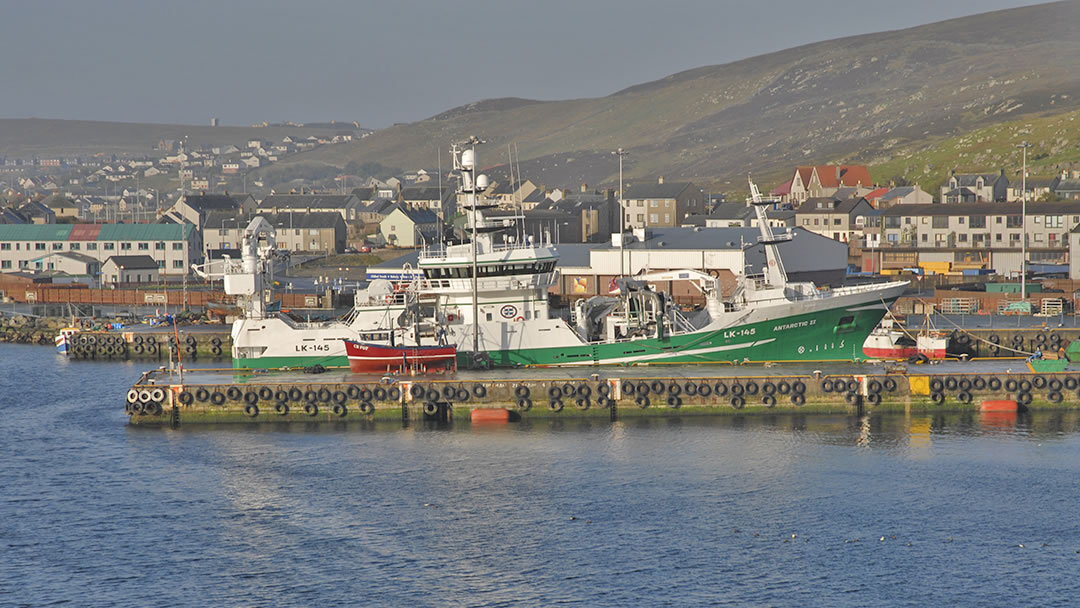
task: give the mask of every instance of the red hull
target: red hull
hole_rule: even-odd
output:
[[[359,373],[383,373],[389,371],[402,371],[412,368],[443,369],[452,367],[456,361],[456,346],[391,346],[345,340],[346,351],[351,371]]]

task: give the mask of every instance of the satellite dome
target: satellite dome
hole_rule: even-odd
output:
[[[483,174],[478,176],[476,182],[478,190],[486,190],[489,186],[490,182],[488,177]]]
[[[468,169],[472,169],[475,163],[474,154],[474,150],[468,149],[470,150],[464,150],[461,155],[461,164],[463,168]]]

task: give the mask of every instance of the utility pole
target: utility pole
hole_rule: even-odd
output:
[[[1028,148],[1033,146],[1025,140],[1015,146],[1022,149],[1023,158],[1022,165],[1022,189],[1021,193],[1022,205],[1022,248],[1021,271],[1021,297],[1022,301],[1026,301],[1026,263],[1027,259],[1026,246],[1028,236],[1026,230],[1026,153]]]
[[[620,276],[625,276],[625,266],[624,262],[625,254],[625,225],[626,209],[624,208],[623,193],[623,158],[630,153],[620,147],[612,153],[617,155],[619,160],[619,200],[620,226]]]

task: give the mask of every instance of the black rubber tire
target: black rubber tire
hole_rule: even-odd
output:
[[[521,397],[517,399],[517,408],[522,411],[527,411],[531,409],[532,405],[532,401],[527,397]]]
[[[141,342],[140,342],[133,347],[135,354],[139,354],[139,355],[143,354],[145,349]]]
[[[553,412],[560,412],[564,409],[564,405],[561,399],[556,399],[549,402],[549,410]]]
[[[833,382],[827,378],[821,381],[821,390],[825,393],[829,393],[833,392]]]
[[[251,418],[256,418],[259,414],[259,409],[257,405],[253,403],[248,403],[244,408],[245,415]]]
[[[613,403],[613,401],[607,397],[602,395],[598,395],[595,401],[596,407],[600,409],[604,409],[610,407]]]
[[[220,346],[212,346],[211,348],[211,352],[212,356],[216,357],[220,357],[221,356],[223,351],[222,350]]]
[[[1022,391],[1017,394],[1016,400],[1018,404],[1023,405],[1028,405],[1032,402],[1033,398],[1032,393]]]
[[[576,397],[584,398],[588,399],[592,393],[592,387],[584,383],[577,386],[575,390]]]
[[[425,398],[428,401],[437,402],[440,397],[439,391],[434,388],[430,388],[426,391]]]
[[[1056,391],[1060,392],[1063,388],[1063,384],[1061,380],[1057,378],[1053,378],[1049,380],[1047,385],[1052,391]]]
[[[418,384],[413,384],[410,389],[410,393],[413,398],[419,398],[425,395],[426,389],[422,385]]]
[[[226,400],[225,395],[219,391],[214,391],[210,397],[210,401],[213,405],[220,406],[224,404]]]
[[[1047,396],[1047,400],[1053,403],[1061,403],[1063,399],[1063,396],[1061,392],[1056,390],[1051,390]]]
[[[387,392],[387,396],[389,401],[400,401],[402,395],[401,390],[397,387],[391,387]]]
[[[303,391],[297,387],[289,388],[288,395],[290,402],[300,402],[303,397]]]
[[[776,398],[773,393],[763,394],[762,403],[765,407],[770,408],[775,407],[776,403]]]
[[[790,398],[793,405],[797,406],[801,406],[805,404],[805,395],[802,393],[793,393]]]
[[[1033,388],[1033,383],[1027,380],[1021,380],[1018,384],[1019,390],[1023,392],[1031,392],[1032,386]]]
[[[370,401],[374,398],[374,394],[372,390],[364,387],[360,389],[357,399],[361,401]]]
[[[1012,343],[1017,346],[1024,344],[1024,338],[1022,334],[1017,333],[1012,336]]]
[[[876,406],[876,405],[880,404],[882,398],[881,397],[880,393],[872,392],[867,395],[866,399],[868,404],[872,406]]]
[[[195,390],[195,399],[201,403],[207,402],[210,398],[210,391],[203,387],[201,387]]]
[[[1064,388],[1068,390],[1076,390],[1080,384],[1075,377],[1070,376],[1065,378],[1063,382]]]
[[[606,397],[610,396],[612,389],[611,385],[605,381],[601,381],[596,388],[596,392],[600,395]]]
[[[259,399],[265,401],[270,401],[274,396],[274,391],[267,386],[259,387],[258,393]]]
[[[562,398],[562,391],[560,387],[553,385],[547,389],[547,395],[550,400],[556,400]]]
[[[323,403],[329,403],[332,397],[331,391],[327,388],[323,387],[318,390],[317,394],[317,398],[318,402]]]
[[[650,405],[650,401],[649,397],[643,394],[639,394],[635,399],[635,403],[639,408],[644,409],[648,408]]]
[[[941,392],[933,392],[930,394],[930,398],[933,403],[937,405],[941,405],[944,402],[945,398],[944,394]]]
[[[749,381],[745,383],[745,394],[753,396],[758,394],[759,390],[759,387],[757,383],[753,381]]]
[[[745,405],[745,399],[739,395],[735,395],[730,398],[729,402],[732,407],[736,409],[742,409]]]
[[[347,402],[348,398],[345,392],[339,390],[332,393],[332,399],[335,404],[344,404]]]
[[[183,405],[187,406],[192,404],[194,400],[194,395],[190,391],[184,390],[179,393],[177,398],[179,402]]]
[[[289,411],[289,405],[283,401],[278,401],[274,406],[274,410],[277,415],[283,416],[288,415]]]
[[[457,394],[457,388],[453,386],[447,385],[442,388],[442,397],[447,400],[455,399]]]
[[[226,391],[225,396],[231,401],[239,401],[243,397],[243,393],[239,388],[234,386],[230,386]]]
[[[854,392],[858,391],[860,384],[856,380],[852,379],[847,381],[846,388],[848,392]]]
[[[896,380],[892,378],[886,378],[883,382],[883,386],[887,392],[895,392],[898,387]]]
[[[380,386],[375,388],[372,392],[372,398],[377,401],[386,401],[387,399],[388,393],[386,389]],[[370,399],[366,399],[368,400],[363,401],[370,401]]]
[[[728,385],[722,382],[717,382],[713,388],[713,392],[719,397],[723,397],[727,395],[729,391]]]
[[[564,396],[569,397],[575,394],[575,390],[576,390],[574,385],[570,383],[565,383],[562,387],[563,392]]]
[[[868,389],[869,393],[874,394],[879,394],[882,392],[883,386],[881,382],[875,379],[868,382]]]
[[[648,383],[644,382],[638,384],[636,388],[636,395],[642,395],[647,396],[651,393],[651,389]]]
[[[672,382],[667,388],[669,396],[673,396],[677,397],[681,394],[682,390],[681,386],[677,382]]]
[[[348,409],[344,403],[335,403],[332,408],[334,415],[340,418],[346,417],[348,413]]]
[[[994,344],[1000,344],[1000,337],[996,334],[990,334],[989,338],[988,336],[988,341]]]
[[[806,390],[806,384],[801,381],[795,381],[792,385],[792,392],[798,394],[805,394]]]
[[[957,394],[957,399],[961,402],[965,404],[971,403],[973,399],[973,395],[968,391],[964,390]]]
[[[361,390],[359,386],[355,385],[351,385],[346,388],[346,393],[349,399],[359,399],[361,394]]]
[[[857,401],[859,396],[857,393],[848,391],[850,392],[846,392],[844,398],[846,403],[854,405]]]
[[[467,402],[470,398],[470,394],[468,390],[463,387],[458,389],[457,390],[455,396],[458,402]]]
[[[783,381],[778,382],[776,386],[777,392],[781,395],[788,395],[791,391],[791,385],[787,381]]]
[[[579,410],[583,411],[588,410],[591,404],[590,399],[582,397],[577,397],[575,400],[575,407]]]
[[[306,415],[313,417],[317,415],[319,410],[318,406],[315,402],[309,401],[303,406],[303,410]]]
[[[683,390],[685,394],[691,397],[698,395],[698,388],[697,384],[692,381],[686,381],[683,386]]]
[[[738,383],[734,383],[730,388],[730,392],[733,396],[740,397],[746,392],[743,385]]]
[[[991,377],[987,382],[987,388],[992,391],[999,391],[1002,387],[1002,383],[1001,379],[996,377]]]
[[[258,393],[253,390],[249,390],[244,393],[243,397],[244,403],[253,405],[258,403],[260,399]]]
[[[432,416],[437,414],[439,408],[438,404],[434,401],[424,401],[423,407],[423,411],[425,415]]]
[[[777,391],[776,385],[771,382],[767,381],[762,384],[761,391],[763,395],[770,396],[774,395]]]
[[[636,385],[631,381],[625,381],[621,383],[621,387],[620,391],[623,396],[636,394]]]
[[[1035,341],[1037,345],[1042,346],[1046,344],[1047,338],[1046,334],[1039,332],[1035,337]]]
[[[698,396],[704,397],[708,397],[712,394],[713,390],[711,385],[707,383],[703,383],[698,387],[697,392]]]
[[[1031,383],[1034,388],[1039,389],[1044,389],[1047,385],[1047,380],[1044,376],[1038,375],[1032,379]]]
[[[973,379],[971,383],[972,389],[980,391],[987,389],[987,382],[985,378],[980,376]]]
[[[521,399],[525,398],[529,398],[531,393],[529,387],[522,385],[518,385],[515,389],[514,393],[516,398]]]
[[[219,347],[223,344],[222,343],[221,339],[216,336],[212,338],[210,342],[211,342],[212,346]]]
[[[658,395],[663,393],[665,386],[663,382],[659,380],[656,380],[651,383],[651,388],[652,392]]]
[[[361,401],[358,407],[360,412],[366,415],[375,413],[375,406],[371,402],[367,401]]]

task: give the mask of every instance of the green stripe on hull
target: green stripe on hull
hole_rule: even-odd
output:
[[[602,343],[572,347],[528,349],[487,353],[495,366],[527,366],[669,364],[686,364],[781,361],[852,361],[865,359],[862,348],[867,337],[885,314],[885,308],[851,311],[841,309],[821,311],[709,332],[606,344]],[[468,359],[468,352],[458,359],[463,367]],[[839,321],[850,316],[855,318],[841,326]]]
[[[327,367],[349,367],[347,356],[332,357],[318,356],[290,356],[285,357],[237,358],[233,358],[233,368],[255,369],[264,368],[276,368],[287,367],[294,368],[311,366],[318,364]]]

